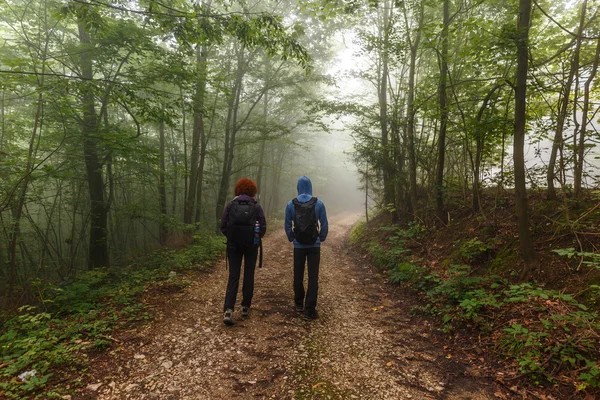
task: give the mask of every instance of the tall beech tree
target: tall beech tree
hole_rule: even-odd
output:
[[[517,70],[515,86],[515,120],[513,154],[513,160],[515,172],[515,206],[517,218],[520,250],[525,264],[523,272],[524,277],[529,271],[535,259],[535,252],[529,224],[529,214],[527,202],[524,150],[526,127],[526,110],[527,104],[526,99],[529,56],[529,34],[532,4],[531,0],[519,0],[519,9],[517,47]]]

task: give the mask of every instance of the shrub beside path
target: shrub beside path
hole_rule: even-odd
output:
[[[347,236],[358,215],[345,214],[331,218],[330,235],[322,247],[318,309],[321,317],[315,321],[306,321],[293,309],[292,272],[292,246],[288,243],[281,226],[272,226],[264,241],[264,267],[256,272],[255,295],[249,319],[242,320],[237,309],[234,314],[236,323],[232,328],[222,324],[222,306],[227,274],[224,261],[180,293],[163,295],[154,321],[141,327],[115,334],[116,346],[109,352],[96,358],[92,363],[90,384],[84,393],[85,398],[114,399],[360,399],[483,399],[510,398],[509,391],[455,354],[443,344],[425,319],[411,314],[412,300],[393,287],[348,249]]]

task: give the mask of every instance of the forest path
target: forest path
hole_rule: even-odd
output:
[[[292,272],[292,246],[286,239],[281,226],[272,226],[264,242],[264,267],[256,271],[255,295],[249,319],[241,320],[238,305],[234,315],[236,324],[229,328],[222,323],[222,306],[227,276],[223,261],[186,290],[168,298],[170,305],[162,308],[154,321],[138,329],[119,334],[120,346],[95,362],[95,377],[102,385],[94,391],[86,390],[87,398],[114,399],[239,399],[271,398],[276,399],[493,399],[495,392],[505,392],[489,379],[475,377],[468,366],[450,355],[450,350],[436,341],[424,319],[410,315],[410,301],[348,252],[346,239],[352,224],[360,217],[353,213],[331,218],[330,234],[321,251],[319,307],[320,319],[307,322],[293,307]]]

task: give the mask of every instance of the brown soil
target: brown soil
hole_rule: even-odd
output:
[[[152,303],[159,304],[154,321],[144,326],[115,334],[116,343],[110,351],[92,361],[90,386],[77,398],[119,399],[251,399],[262,398],[285,399],[478,399],[511,398],[510,390],[500,384],[488,371],[473,364],[477,358],[475,342],[472,350],[456,349],[446,345],[428,321],[411,313],[414,300],[399,288],[390,285],[362,259],[351,253],[347,245],[347,236],[358,215],[343,215],[331,218],[330,235],[321,248],[321,259],[318,309],[321,317],[315,321],[306,321],[293,309],[292,274],[292,246],[286,239],[280,226],[272,227],[264,242],[265,257],[264,267],[256,272],[255,294],[249,319],[244,320],[235,312],[236,325],[227,328],[222,322],[222,306],[227,276],[223,261],[211,272],[203,275],[187,289],[179,293],[156,293]]]

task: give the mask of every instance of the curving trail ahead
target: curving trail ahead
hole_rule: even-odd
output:
[[[272,225],[264,243],[264,267],[256,272],[255,296],[249,320],[241,320],[238,308],[234,314],[236,325],[228,328],[222,324],[222,306],[227,274],[222,262],[187,289],[167,299],[168,303],[160,307],[156,320],[136,330],[121,332],[116,336],[122,344],[108,354],[94,361],[92,371],[95,382],[103,384],[95,390],[86,390],[84,398],[115,399],[429,399],[487,399],[504,398],[506,391],[489,379],[476,377],[471,368],[450,355],[450,349],[436,342],[426,321],[410,314],[411,303],[398,289],[390,286],[368,266],[354,259],[347,249],[346,239],[352,225],[358,218],[358,214],[344,214],[330,218],[330,234],[321,251],[319,304],[320,320],[306,322],[293,308],[292,273],[292,246],[285,238],[282,227]]]

